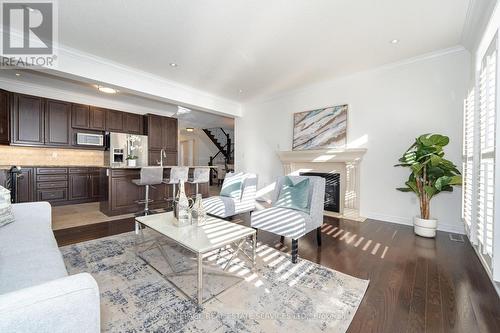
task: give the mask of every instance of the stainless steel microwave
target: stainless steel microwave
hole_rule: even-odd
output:
[[[102,134],[86,133],[81,133],[81,132],[76,134],[76,141],[77,145],[86,146],[103,146],[104,142],[104,135]]]

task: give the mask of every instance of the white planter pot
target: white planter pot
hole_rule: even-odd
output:
[[[127,160],[127,165],[130,167],[135,167],[136,165],[137,160],[135,159],[131,159]]]
[[[438,223],[437,219],[423,219],[418,217],[414,217],[414,230],[415,234],[420,236],[429,238],[433,238],[436,236],[437,224]]]

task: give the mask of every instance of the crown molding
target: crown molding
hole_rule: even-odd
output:
[[[474,54],[478,47],[482,36],[487,26],[494,9],[497,4],[497,0],[469,0],[469,4],[462,32],[461,41],[462,45],[473,54]]]

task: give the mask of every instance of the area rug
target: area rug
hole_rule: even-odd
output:
[[[166,244],[161,245],[171,265],[167,265],[158,248],[153,248],[144,252],[153,243],[147,242],[139,246],[142,259],[136,255],[135,234],[132,232],[63,247],[61,249],[69,274],[84,272],[91,273],[98,283],[101,296],[101,329],[106,332],[346,332],[366,291],[369,282],[324,267],[300,258],[297,264],[292,264],[289,256],[275,248],[258,243],[257,252],[257,263],[253,270],[249,261],[239,257],[230,264],[228,270],[236,277],[226,277],[208,274],[204,276],[204,298],[216,296],[201,306],[190,300],[160,274],[174,271],[187,271],[173,281],[179,288],[195,298],[196,292],[196,274],[189,274],[190,267],[194,267],[195,262],[190,253],[178,246]],[[232,254],[232,248],[211,253],[205,257],[210,272],[225,265]],[[149,241],[162,240],[156,233],[150,232],[145,235]]]

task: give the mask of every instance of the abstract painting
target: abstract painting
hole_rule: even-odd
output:
[[[300,150],[319,149],[339,147],[345,146],[346,142],[347,116],[348,105],[340,105],[316,110],[294,113],[293,150]]]

